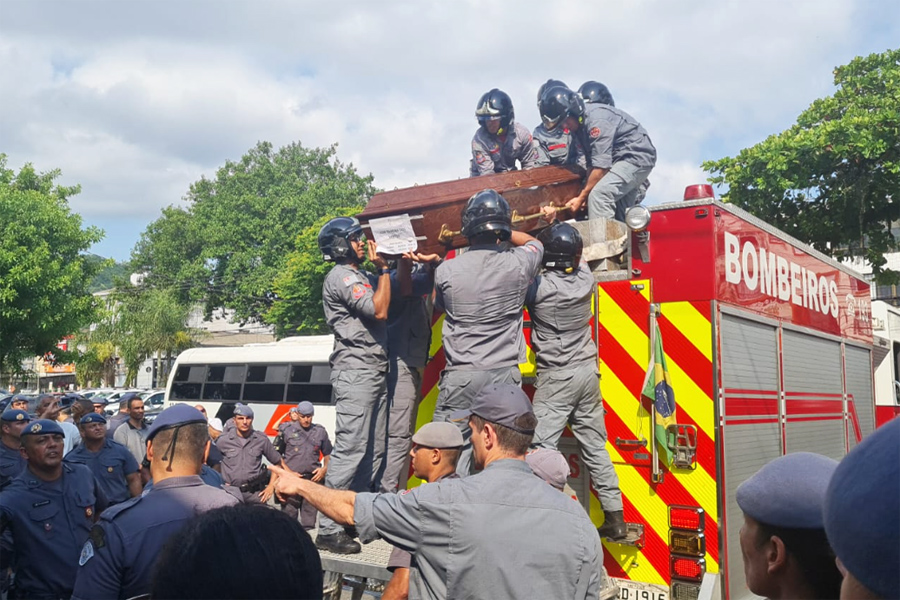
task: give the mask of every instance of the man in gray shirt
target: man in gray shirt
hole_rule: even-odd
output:
[[[600,393],[597,348],[591,336],[591,305],[596,286],[592,273],[581,259],[583,243],[579,232],[569,224],[555,222],[538,236],[544,245],[543,273],[535,279],[527,294],[526,303],[532,322],[532,346],[536,354],[537,378],[534,397],[534,410],[538,420],[534,441],[536,447],[555,449],[567,423],[577,440],[605,515],[605,520],[599,531],[600,535],[621,541],[626,535],[622,498],[617,475],[606,448],[607,435]]]
[[[262,462],[263,456],[272,464],[285,466],[284,461],[266,434],[253,428],[254,412],[248,405],[237,403],[234,413],[234,427],[216,439],[216,446],[223,456],[220,463],[221,474],[225,484],[238,489],[244,503],[267,503],[273,494],[275,481],[270,479]]]
[[[127,400],[127,405],[129,418],[114,431],[113,440],[125,446],[132,454],[140,466],[146,453],[146,440],[149,427],[144,418],[144,404],[142,399],[135,394]]]
[[[331,220],[319,231],[318,242],[324,260],[336,263],[326,277],[323,286],[323,305],[326,319],[334,334],[334,350],[330,358],[333,403],[337,406],[334,448],[325,482],[328,487],[341,490],[367,491],[377,489],[377,478],[384,459],[387,435],[387,399],[386,376],[388,365],[386,320],[391,299],[390,271],[384,258],[377,254],[375,242],[365,242],[358,220],[348,217],[338,217]],[[358,553],[362,548],[336,523],[324,515],[319,519],[318,548],[337,553]],[[369,259],[380,272],[376,277],[359,268],[368,254]]]
[[[557,165],[577,165],[583,169],[586,169],[586,158],[583,150],[572,134],[562,123],[562,118],[550,118],[542,115],[542,123],[535,128],[533,134],[536,157],[536,166]],[[558,88],[569,89],[562,81],[550,79],[539,87],[537,99],[539,112],[543,95],[549,91]]]
[[[601,540],[583,508],[533,475],[524,459],[537,422],[526,394],[516,385],[494,385],[484,388],[469,411],[460,411],[455,418],[467,418],[471,427],[476,464],[484,471],[469,477],[426,484],[400,494],[359,494],[330,490],[287,473],[279,480],[278,489],[281,494],[299,494],[336,520],[357,526],[364,542],[380,537],[414,555],[417,567],[410,580],[410,598],[549,598],[598,599],[603,577]]]
[[[472,140],[472,157],[470,165],[470,173],[472,177],[516,170],[516,161],[519,161],[522,170],[534,168],[537,155],[534,147],[532,135],[525,126],[515,122],[514,108],[510,97],[504,92],[495,88],[486,93],[480,98],[476,111],[476,117],[480,125]]]
[[[521,384],[521,376],[518,365],[526,361],[526,347],[522,328],[523,320],[522,309],[528,286],[539,271],[543,252],[543,245],[529,234],[512,230],[510,207],[504,198],[494,190],[483,190],[469,199],[462,216],[462,232],[469,240],[471,247],[456,257],[441,264],[435,273],[435,306],[445,312],[442,336],[447,364],[439,383],[439,391],[433,421],[447,421],[452,412],[470,407],[472,400],[484,386],[493,383]],[[466,422],[460,422],[460,428],[467,442],[456,470],[464,477],[471,471],[471,445],[468,440],[470,432]],[[514,247],[505,250],[501,243],[509,240]]]

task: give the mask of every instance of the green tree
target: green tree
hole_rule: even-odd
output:
[[[58,169],[40,174],[28,163],[17,173],[8,168],[6,154],[0,154],[0,370],[18,371],[22,359],[52,352],[62,361],[69,357],[55,348],[59,341],[90,323],[96,315],[96,299],[86,290],[101,265],[87,261],[84,252],[103,237],[102,231],[94,227],[83,228],[80,216],[71,212],[67,199],[81,190],[78,186],[66,187],[54,183],[61,173]]]
[[[132,269],[146,274],[145,285],[176,290],[181,301],[204,301],[207,315],[219,307],[232,308],[238,320],[261,320],[274,301],[274,280],[286,267],[288,254],[294,249],[297,236],[322,217],[349,208],[359,210],[374,192],[371,176],[360,177],[352,165],[345,165],[336,160],[336,147],[307,149],[297,142],[275,151],[270,143],[260,142],[238,161],[227,161],[212,179],[203,178],[191,185],[185,208],[169,207],[158,220],[148,227],[132,253]]]
[[[871,263],[878,282],[884,284],[900,281],[900,274],[885,268],[884,252],[898,250],[898,240],[891,232],[891,224],[900,219],[900,80],[900,49],[858,58],[834,70],[835,93],[831,96],[817,100],[799,116],[795,125],[731,157],[705,162],[702,167],[712,175],[709,180],[715,184],[727,184],[728,190],[723,199],[741,207],[823,252],[839,258],[852,256],[865,258]]]

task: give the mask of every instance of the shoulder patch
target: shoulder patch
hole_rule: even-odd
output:
[[[483,152],[477,151],[479,152],[475,152],[475,157],[476,163],[481,164],[482,164],[487,160],[486,157]]]
[[[351,275],[346,275],[342,280],[345,286],[349,286],[353,284],[355,280],[355,278]]]
[[[90,539],[84,543],[84,545],[80,554],[79,561],[79,566],[84,566],[94,555],[94,550],[93,545]]]
[[[598,127],[594,127],[590,130],[589,134],[591,138],[597,138],[600,136],[601,132],[599,128]]]
[[[352,290],[352,295],[354,299],[362,298],[365,294],[365,290],[364,286],[358,284],[354,284]]]

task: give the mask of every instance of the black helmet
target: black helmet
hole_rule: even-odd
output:
[[[509,131],[514,121],[514,109],[511,99],[507,93],[495,88],[481,96],[475,112],[477,118],[480,125],[484,126],[487,121],[499,117],[500,121],[500,128],[497,134]]]
[[[557,222],[544,229],[538,236],[538,240],[544,245],[543,264],[545,268],[570,272],[576,268],[581,258],[583,247],[583,242],[579,231],[569,223]]]
[[[546,90],[552,87],[562,87],[568,89],[568,87],[565,83],[559,80],[548,79],[545,83],[541,85],[538,91],[537,96],[537,104],[540,109],[540,102],[543,95]]]
[[[586,81],[578,90],[578,94],[583,98],[586,103],[594,103],[605,104],[611,106],[616,106],[608,88],[602,83],[594,81]]]
[[[539,107],[540,114],[545,127],[551,130],[568,117],[573,117],[582,124],[585,110],[584,102],[579,95],[564,87],[557,86],[546,89],[540,100]]]
[[[496,232],[498,238],[502,241],[509,240],[511,233],[511,210],[507,201],[496,191],[492,189],[485,189],[475,194],[468,200],[461,217],[462,224],[461,231],[462,235],[471,238],[480,233],[491,231]]]
[[[358,236],[363,232],[357,219],[350,217],[336,217],[327,222],[318,233],[318,245],[325,261],[335,261],[348,258],[353,260],[357,258],[350,245],[350,241],[353,236]]]

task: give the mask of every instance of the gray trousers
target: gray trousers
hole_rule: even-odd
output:
[[[358,370],[338,369],[331,372],[332,397],[336,407],[335,441],[325,481],[326,486],[333,489],[366,492],[378,489],[377,476],[384,460],[387,431],[387,406],[386,373],[374,370]],[[319,519],[319,533],[327,535],[339,532],[344,528],[322,514]]]
[[[396,358],[391,360],[391,368],[387,376],[387,391],[389,404],[387,450],[381,482],[380,492],[395,493],[399,488],[406,489],[411,441],[418,405],[421,398],[422,368],[409,366],[402,358]]]
[[[535,415],[538,421],[532,446],[556,449],[559,438],[568,423],[581,448],[582,456],[604,511],[621,511],[623,507],[618,478],[606,447],[607,435],[596,364],[591,361],[568,369],[538,373],[533,404]]]
[[[317,512],[316,508],[308,501],[301,497],[297,496],[286,498],[281,505],[281,511],[296,520],[299,513],[301,526],[307,531],[315,529]],[[304,478],[310,479],[310,475],[304,475]]]
[[[488,385],[498,383],[521,385],[521,373],[517,365],[489,370],[444,370],[441,375],[439,386],[439,393],[432,421],[448,421],[452,413],[458,410],[470,408],[475,398],[482,389]],[[466,421],[456,422],[462,433],[465,443],[458,462],[456,471],[461,477],[470,474],[472,470],[472,456],[471,431]]]
[[[606,175],[597,183],[588,196],[588,213],[589,219],[603,218],[612,219],[623,222],[626,210],[643,199],[647,186],[643,185],[653,167],[638,167],[623,161],[614,164]]]

